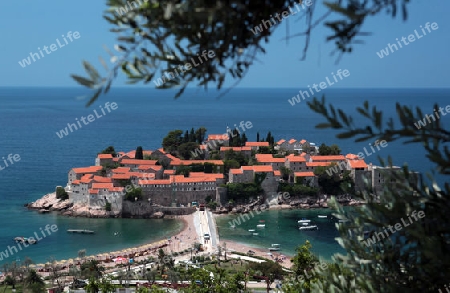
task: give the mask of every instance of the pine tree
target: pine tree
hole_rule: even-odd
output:
[[[138,146],[135,153],[135,159],[142,160],[143,160],[143,151],[142,146]]]

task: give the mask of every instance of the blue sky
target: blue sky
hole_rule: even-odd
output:
[[[339,69],[348,69],[351,75],[332,87],[448,87],[448,79],[450,71],[450,44],[449,31],[450,21],[446,12],[450,10],[450,2],[443,0],[428,1],[414,0],[409,7],[409,19],[404,23],[400,17],[394,19],[383,13],[368,20],[363,30],[374,34],[364,38],[365,44],[357,45],[353,53],[344,57],[339,64],[335,64],[336,57],[329,56],[334,44],[325,42],[325,38],[330,31],[321,25],[314,33],[306,61],[300,61],[304,38],[293,38],[288,45],[282,39],[286,34],[287,22],[292,33],[301,31],[304,23],[296,21],[295,15],[285,19],[266,47],[267,54],[258,56],[260,61],[253,67],[238,87],[277,87],[304,88],[309,84],[318,83],[332,77],[331,73]],[[0,62],[2,70],[0,74],[0,86],[74,86],[78,85],[68,76],[72,73],[84,75],[81,60],[90,61],[99,69],[98,56],[108,57],[102,45],[112,48],[115,42],[115,35],[109,32],[110,25],[101,17],[106,7],[106,1],[79,0],[75,1],[48,0],[44,1],[28,0],[19,1],[0,1],[0,9],[3,13],[0,22],[0,32],[2,36]],[[376,53],[397,39],[412,34],[427,22],[436,22],[440,28],[380,60]],[[23,68],[17,63],[33,52],[37,52],[37,47],[49,46],[68,31],[79,32],[80,38],[53,52]],[[116,81],[115,86],[126,85],[122,76]]]

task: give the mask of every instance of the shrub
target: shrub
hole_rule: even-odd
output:
[[[61,200],[65,200],[69,198],[68,194],[67,193],[63,187],[57,187],[56,190],[56,198]]]

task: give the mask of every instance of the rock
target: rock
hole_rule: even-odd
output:
[[[47,213],[51,212],[49,211],[51,210],[44,209],[40,209],[38,212],[42,214]]]
[[[164,213],[162,212],[156,212],[152,214],[151,217],[152,218],[156,219],[160,219],[164,217]]]

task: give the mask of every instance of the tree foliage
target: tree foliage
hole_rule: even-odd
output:
[[[122,55],[117,56],[108,49],[113,65],[111,69],[101,56],[100,61],[107,74],[103,76],[88,62],[84,61],[83,65],[88,77],[72,75],[73,79],[78,83],[93,90],[93,95],[86,106],[95,102],[100,95],[108,92],[114,79],[120,70],[126,75],[130,84],[141,82],[148,83],[171,71],[174,77],[162,83],[155,82],[157,89],[164,89],[176,87],[180,88],[175,97],[179,97],[190,83],[206,88],[211,84],[220,90],[227,77],[238,81],[243,78],[260,54],[265,53],[264,44],[270,42],[270,37],[283,21],[277,22],[266,29],[262,27],[263,22],[279,15],[298,4],[296,0],[276,0],[262,3],[257,0],[231,2],[221,1],[211,2],[200,0],[188,0],[177,3],[170,1],[133,1],[133,6],[127,0],[107,0],[108,7],[103,16],[112,25],[111,32],[116,33],[118,42],[114,49]],[[302,10],[293,17],[304,21],[299,32],[286,36],[287,39],[294,37],[305,37],[302,60],[305,58],[312,32],[319,25],[324,25],[332,31],[327,37],[327,41],[332,41],[337,45],[333,53],[339,52],[339,58],[345,53],[352,52],[354,45],[362,42],[357,38],[368,34],[360,31],[366,18],[377,14],[382,11],[386,11],[394,17],[401,8],[404,20],[407,16],[406,5],[410,0],[345,0],[333,2],[323,2],[327,11],[321,15],[317,15],[317,7],[322,1],[304,1]],[[189,70],[182,70],[186,64],[211,50],[214,56]],[[174,76],[176,68],[179,74]],[[259,32],[254,27],[261,28]]]
[[[350,221],[337,225],[341,235],[338,241],[347,251],[346,255],[336,255],[337,264],[352,270],[353,274],[344,278],[340,276],[342,272],[329,272],[323,281],[314,285],[315,292],[377,292],[386,293],[406,291],[413,292],[435,292],[447,284],[450,277],[450,225],[447,220],[450,209],[449,197],[450,185],[447,181],[442,188],[432,176],[428,175],[427,181],[411,172],[405,164],[399,172],[389,172],[393,161],[388,157],[387,161],[380,159],[381,165],[386,167],[385,180],[394,184],[385,185],[382,196],[375,198],[366,192],[356,196],[367,203],[350,211],[344,209],[333,199],[330,204],[335,208],[337,218]],[[359,114],[370,121],[370,125],[366,126],[360,122],[356,126],[353,119],[343,111],[325,103],[325,98],[319,99],[315,98],[309,105],[312,110],[322,115],[327,121],[316,126],[318,128],[331,128],[342,130],[337,134],[337,138],[354,138],[357,142],[371,140],[385,140],[389,142],[400,140],[404,144],[418,144],[424,148],[427,158],[435,165],[435,169],[443,176],[450,175],[450,153],[448,146],[450,139],[450,132],[442,127],[440,120],[433,121],[425,127],[418,129],[413,124],[424,117],[421,109],[396,104],[398,120],[391,118],[384,120],[382,112],[375,107],[371,107],[367,101],[356,109]],[[403,228],[390,236],[371,243],[364,239],[364,231],[369,231],[373,234],[381,232],[400,223]],[[421,211],[426,215],[407,226],[402,224],[402,218],[409,223],[408,217]],[[438,110],[437,104],[434,108]]]
[[[107,148],[102,151],[101,150],[101,154],[111,154],[114,158],[117,155],[113,146],[108,146]]]
[[[338,145],[334,144],[328,146],[323,143],[319,146],[319,155],[323,156],[328,155],[339,155],[341,154],[341,150]]]
[[[69,198],[69,195],[68,194],[63,187],[58,186],[56,189],[56,198],[61,200],[65,200]]]
[[[142,160],[144,159],[142,146],[138,146],[135,153],[135,159]]]

